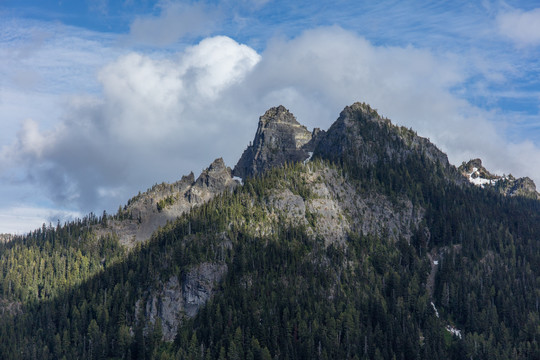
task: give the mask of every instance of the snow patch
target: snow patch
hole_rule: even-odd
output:
[[[308,152],[308,158],[307,158],[303,161],[304,165],[311,160],[312,156],[313,156],[313,152]]]
[[[450,325],[447,325],[446,328],[446,330],[455,336],[459,337],[461,339],[462,337],[461,332],[462,331]]]
[[[438,262],[440,261],[437,260],[433,261],[434,266],[435,265],[438,265],[440,263]]]
[[[243,179],[237,176],[233,176],[233,180],[234,180],[238,181],[242,186],[243,184]]]
[[[495,185],[498,180],[496,179],[489,179],[483,178],[479,176],[478,168],[474,167],[473,167],[472,171],[469,175],[468,173],[468,181],[475,185],[484,188],[485,185]],[[475,175],[477,176],[472,176]]]
[[[431,304],[435,312],[437,318],[439,318],[439,314],[434,303],[432,301]]]

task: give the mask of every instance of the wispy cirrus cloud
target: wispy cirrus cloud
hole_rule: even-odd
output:
[[[156,7],[159,13],[158,15],[153,15],[139,16],[131,23],[130,28],[129,40],[139,44],[154,46],[164,46],[172,44],[187,36],[197,37],[210,34],[219,27],[219,23],[222,15],[218,9],[214,6],[200,2],[189,4],[176,1],[161,0]]]
[[[500,34],[515,42],[518,46],[536,46],[540,45],[540,7],[529,11],[525,11],[518,9],[513,9],[501,12],[497,17],[497,23]]]

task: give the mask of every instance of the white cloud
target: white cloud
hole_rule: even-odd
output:
[[[529,11],[525,11],[517,9],[513,9],[509,11],[500,13],[497,17],[497,24],[500,33],[520,45],[531,45],[533,46],[540,45],[540,7]]]
[[[2,163],[17,167],[23,167],[27,173],[26,177],[49,192],[49,197],[61,206],[77,206],[88,211],[97,207],[114,208],[138,191],[154,182],[172,181],[191,170],[199,170],[220,154],[212,147],[221,142],[211,137],[221,135],[213,132],[231,127],[228,118],[221,119],[217,116],[216,99],[230,87],[242,81],[244,77],[260,60],[260,56],[253,50],[226,37],[216,37],[203,40],[200,44],[187,48],[183,53],[166,60],[135,53],[122,56],[102,69],[97,76],[103,88],[102,97],[88,96],[74,97],[62,120],[49,130],[40,130],[37,122],[28,119],[19,131],[16,142],[2,151]]]
[[[260,56],[252,49],[245,45],[237,46],[236,42],[228,37],[218,36],[219,37],[208,38],[204,40],[196,47],[189,48],[184,56],[182,60],[182,72],[186,83],[193,82],[196,88],[196,92],[203,97],[205,101],[208,99],[215,99],[220,92],[227,87],[242,80],[246,75],[260,59]]]
[[[253,68],[260,59],[259,55],[249,47],[237,43],[228,37],[219,36],[205,39],[197,45],[188,48],[174,59],[166,60],[157,60],[135,53],[122,57],[102,70],[99,77],[104,89],[105,103],[103,109],[105,113],[101,120],[106,121],[116,138],[128,141],[140,140],[151,141],[160,141],[174,133],[176,138],[183,139],[186,135],[191,136],[202,128],[198,111],[204,114],[204,107],[214,100],[227,88],[243,80],[244,76]]]
[[[18,207],[4,208],[0,208],[0,233],[6,233],[22,235],[41,227],[43,224],[55,226],[57,222],[63,223],[66,221],[70,221],[81,217],[81,214],[77,212],[67,211],[60,211],[56,209],[35,207],[17,206]]]
[[[295,114],[300,122],[312,127],[328,128],[345,106],[357,101],[366,101],[397,123],[410,127],[427,136],[449,154],[451,161],[458,164],[473,157],[481,157],[488,168],[520,176],[528,175],[540,181],[540,151],[531,143],[510,144],[493,121],[501,122],[501,114],[481,110],[456,95],[453,90],[467,82],[470,71],[462,61],[453,56],[446,57],[412,47],[375,46],[363,37],[337,27],[308,30],[294,39],[279,39],[272,41],[261,55],[245,45],[223,36],[211,37],[172,56],[132,53],[120,56],[99,71],[98,80],[102,87],[102,94],[75,97],[55,127],[43,129],[30,120],[20,129],[17,141],[3,152],[0,162],[9,162],[31,182],[57,204],[85,212],[113,211],[130,197],[156,182],[176,180],[190,171],[199,172],[216,157],[223,156],[228,166],[233,166],[255,132],[258,117],[269,107],[283,104]]]
[[[312,126],[328,127],[343,107],[355,101],[366,101],[396,123],[418,130],[420,135],[428,137],[448,154],[451,161],[456,164],[474,157],[482,157],[486,165],[498,171],[511,172],[519,176],[530,176],[540,181],[540,150],[531,143],[512,144],[505,138],[503,129],[497,127],[505,118],[503,114],[483,110],[474,106],[454,93],[454,89],[464,86],[471,74],[467,62],[454,56],[445,57],[412,47],[397,47],[375,46],[361,37],[339,28],[322,28],[306,32],[294,39],[276,41],[266,49],[259,64],[247,79],[246,92],[243,96],[251,101],[257,99],[267,107],[282,102],[298,117],[299,121]]]
[[[40,132],[38,123],[28,118],[23,124],[18,137],[18,142],[16,150],[19,153],[24,153],[39,159],[42,155],[44,150],[54,139],[41,132]]]
[[[153,46],[162,46],[171,44],[186,36],[191,36],[208,35],[216,28],[220,15],[217,10],[203,3],[186,4],[176,1],[159,1],[158,6],[160,13],[158,16],[151,16],[139,17],[131,24],[130,31],[130,39],[138,43]]]

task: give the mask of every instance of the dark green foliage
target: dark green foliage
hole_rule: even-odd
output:
[[[120,259],[124,251],[120,246],[116,238],[112,237],[97,238],[91,233],[87,219],[54,228],[45,226],[25,236],[16,239],[11,242],[0,245],[0,267],[1,271],[0,292],[2,299],[12,301],[27,303],[50,299],[80,283]],[[95,223],[100,222],[96,219]]]
[[[270,223],[267,198],[274,189],[287,189],[307,200],[314,196],[303,175],[307,170],[303,164],[291,164],[246,181],[242,188],[218,196],[156,232],[150,241],[125,254],[115,238],[98,238],[91,232],[92,226],[103,226],[103,218],[92,217],[58,228],[46,227],[0,247],[2,307],[20,303],[21,311],[5,311],[0,323],[0,358],[79,359],[275,359],[540,359],[539,299],[540,295],[540,202],[519,198],[505,198],[494,192],[456,184],[448,174],[453,171],[414,152],[405,158],[385,157],[381,151],[379,160],[368,167],[358,163],[354,156],[335,160],[319,157],[309,164],[314,169],[334,166],[360,193],[377,192],[395,200],[404,197],[426,210],[424,220],[410,242],[352,232],[346,242],[325,246],[323,238],[309,236],[306,228],[281,223],[263,237],[252,230],[260,223]],[[205,262],[227,265],[228,271],[214,296],[195,318],[184,320],[173,343],[162,343],[159,321],[150,326],[138,301],[173,275],[181,279],[193,265]],[[431,267],[427,252],[441,256],[432,297],[426,285]],[[451,324],[462,331],[463,338],[453,336],[444,328]],[[316,214],[308,213],[308,222],[317,222]],[[434,301],[441,318],[436,317],[430,301]]]
[[[173,196],[168,196],[164,198],[157,202],[157,209],[160,213],[164,208],[173,204],[175,200]]]

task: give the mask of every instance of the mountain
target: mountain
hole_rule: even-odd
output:
[[[540,199],[540,194],[536,191],[536,186],[532,179],[527,177],[519,178],[514,178],[511,174],[502,176],[495,175],[491,173],[483,167],[481,159],[473,159],[466,163],[464,161],[458,169],[462,174],[465,177],[472,183],[483,188],[487,186],[495,189],[505,196],[521,196],[536,199]]]
[[[217,194],[227,191],[231,191],[240,183],[232,178],[231,169],[226,166],[222,158],[217,158],[208,168],[204,170],[196,180],[193,173],[183,176],[181,180],[171,184],[164,183],[155,185],[144,193],[140,193],[128,201],[127,205],[119,209],[116,215],[109,220],[106,227],[96,227],[96,233],[100,236],[113,234],[118,237],[121,244],[130,247],[142,241],[148,240],[156,229],[175,219],[195,206],[206,202]]]
[[[428,140],[419,136],[413,131],[405,128],[392,125],[389,119],[383,118],[373,109],[365,103],[356,103],[345,108],[340,115],[320,141],[320,145],[316,149],[315,154],[335,162],[350,163],[362,168],[367,168],[381,162],[389,163],[394,162],[402,163],[414,154],[420,154],[433,164],[437,164],[446,169],[450,167],[447,156]]]
[[[0,357],[14,359],[105,359],[418,359],[540,359],[540,303],[540,201],[522,196],[504,196],[490,187],[481,188],[470,183],[435,145],[408,129],[394,125],[366,104],[356,103],[345,108],[328,131],[308,131],[282,106],[270,109],[260,119],[256,136],[232,172],[219,158],[195,180],[192,174],[173,184],[160,184],[135,197],[115,215],[89,216],[72,223],[43,228],[0,245]],[[233,174],[242,177],[242,184],[232,178]]]
[[[275,166],[283,165],[287,162],[299,162],[308,159],[312,153],[319,139],[324,133],[317,128],[310,132],[304,126],[297,122],[296,118],[283,105],[269,109],[263,116],[260,117],[256,134],[253,143],[249,145],[240,158],[233,171],[233,175],[243,178],[258,175]]]

